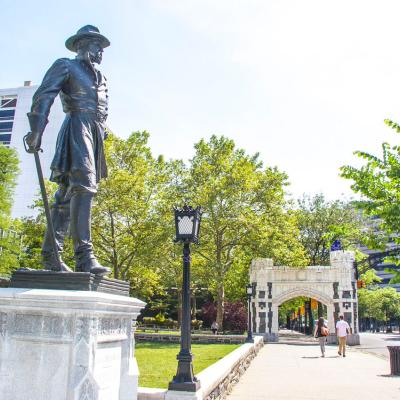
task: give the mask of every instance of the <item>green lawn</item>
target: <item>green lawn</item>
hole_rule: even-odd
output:
[[[141,343],[136,343],[135,353],[140,371],[139,385],[143,387],[148,387],[167,388],[168,384],[176,373],[177,365],[176,355],[178,354],[180,348],[179,344],[171,343],[165,343],[143,342]],[[192,352],[194,355],[194,370],[196,374],[225,356],[232,351],[240,346],[236,344],[192,344]]]

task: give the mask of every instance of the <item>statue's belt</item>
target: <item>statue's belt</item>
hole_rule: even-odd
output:
[[[72,116],[78,116],[81,114],[85,114],[85,115],[89,114],[94,116],[96,120],[97,121],[104,124],[107,118],[107,114],[104,114],[100,112],[97,110],[84,109],[80,109],[78,110],[72,110],[67,113],[68,114]]]

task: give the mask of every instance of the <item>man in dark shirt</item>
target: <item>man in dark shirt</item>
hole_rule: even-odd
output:
[[[48,121],[48,115],[55,98],[59,93],[66,117],[58,135],[55,155],[51,165],[51,180],[59,185],[51,212],[57,246],[61,254],[65,236],[69,227],[73,241],[77,271],[105,275],[110,273],[110,269],[99,264],[94,255],[91,237],[91,208],[98,182],[107,175],[104,152],[105,122],[108,112],[108,92],[106,79],[102,73],[96,69],[94,64],[101,64],[103,49],[111,44],[95,26],[87,25],[66,41],[66,47],[77,54],[75,59],[60,58],[51,66],[33,97],[31,111],[28,115],[31,131],[26,140],[31,151],[40,149],[42,136]],[[42,252],[44,269],[59,271],[48,230],[43,241]],[[61,260],[61,271],[71,271],[65,263]]]

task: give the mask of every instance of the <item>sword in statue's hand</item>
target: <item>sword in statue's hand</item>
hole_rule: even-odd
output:
[[[34,154],[35,161],[39,182],[41,192],[44,206],[47,223],[47,228],[49,232],[51,240],[52,247],[56,261],[59,271],[62,271],[62,269],[59,252],[55,238],[54,228],[50,214],[50,210],[41,165],[39,156],[39,152],[43,152],[44,151],[40,148],[41,144],[41,135],[37,133],[30,132],[23,137],[23,141],[26,152]]]

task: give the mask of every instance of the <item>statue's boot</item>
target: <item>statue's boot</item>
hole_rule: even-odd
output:
[[[93,193],[85,191],[78,191],[73,194],[71,200],[71,235],[73,239],[77,272],[89,272],[101,276],[107,275],[111,272],[110,268],[102,266],[96,259],[94,255],[91,237],[91,208],[94,195]]]
[[[64,272],[73,272],[65,263],[61,258],[65,237],[67,233],[70,220],[70,215],[69,204],[61,205],[56,204],[52,206],[50,213],[54,229],[56,245],[60,260],[60,265],[58,265],[55,253],[53,247],[50,233],[48,229],[46,229],[45,235],[42,246],[42,262],[44,269],[53,271]]]

